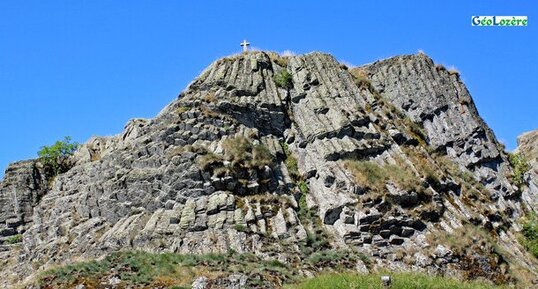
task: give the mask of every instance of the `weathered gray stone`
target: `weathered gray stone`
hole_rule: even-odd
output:
[[[435,249],[434,253],[437,257],[442,258],[446,258],[452,255],[452,251],[448,249],[442,245],[438,245]]]
[[[401,230],[400,236],[405,237],[409,237],[413,235],[415,231],[413,228],[407,227],[402,227],[402,232]]]
[[[195,207],[196,205],[194,201],[195,200],[189,199],[185,205],[185,206],[182,211],[180,223],[179,224],[181,228],[185,229],[194,225],[195,217]]]
[[[511,232],[510,225],[517,229],[519,216],[534,207],[538,198],[535,174],[528,174],[529,185],[518,200],[515,187],[505,177],[511,173],[505,154],[490,130],[480,118],[464,85],[458,77],[436,67],[430,59],[422,55],[400,56],[363,66],[364,79],[356,79],[330,55],[314,53],[286,58],[286,66],[278,63],[266,52],[250,52],[217,61],[210,66],[176,99],[151,120],[136,119],[129,122],[121,134],[111,137],[90,139],[73,157],[74,167],[52,180],[36,160],[12,163],[0,185],[0,234],[4,238],[22,233],[23,242],[15,247],[0,245],[0,273],[15,275],[20,281],[34,273],[33,263],[49,266],[81,258],[98,258],[117,250],[170,251],[195,254],[225,252],[230,249],[289,260],[303,260],[300,248],[310,234],[326,230],[331,247],[348,247],[365,251],[379,267],[407,270],[416,265],[431,273],[459,274],[458,262],[447,256],[435,264],[425,255],[415,254],[415,265],[390,262],[398,249],[415,248],[424,254],[432,246],[424,236],[442,231],[456,232],[463,224],[474,222],[494,230],[501,246],[513,254],[509,261],[522,268],[536,269]],[[389,164],[401,166],[418,179],[419,188],[407,192],[394,180],[379,192],[374,192],[357,181],[345,162],[354,159],[374,162],[381,167]],[[230,158],[220,163],[226,168],[202,168],[202,159],[209,154],[224,158],[225,139],[246,136],[254,146],[262,144],[272,156],[272,164],[242,163]],[[440,155],[484,184],[489,192],[476,200],[469,197],[458,175],[451,176],[437,159]],[[242,288],[246,276],[223,276],[215,279],[201,278],[192,285],[212,288]],[[277,88],[274,77],[285,68],[292,75],[293,88]],[[287,166],[286,157],[296,158],[302,193]],[[427,176],[415,162],[411,152],[438,170]],[[508,272],[498,266],[483,266],[485,278]],[[7,279],[0,281],[0,287],[10,288]],[[303,227],[304,215],[314,218]]]
[[[360,238],[361,242],[364,243],[372,243],[372,235],[368,233],[361,233]]]
[[[274,232],[278,238],[281,238],[285,236],[288,232],[285,218],[282,209],[279,209],[279,210],[275,217],[272,218],[272,227]]]
[[[209,197],[207,208],[207,214],[214,214],[223,209],[226,207],[227,203],[228,194],[226,193],[215,193]]]
[[[378,235],[374,235],[372,239],[372,244],[378,247],[384,247],[388,245],[387,239],[386,241],[383,237],[382,237]]]
[[[393,186],[393,185],[388,184],[390,185],[387,185],[387,190],[388,188],[390,198],[396,203],[403,207],[412,207],[417,205],[419,201],[418,194],[415,192],[410,192],[398,189],[398,188]]]
[[[422,54],[400,56],[381,61],[362,67],[371,80],[374,87],[380,91],[382,95],[414,121],[422,124],[427,135],[427,142],[434,147],[447,151],[448,155],[463,166],[472,168],[476,179],[487,180],[487,186],[492,190],[500,185],[508,189],[508,194],[512,189],[505,175],[496,173],[507,168],[506,156],[503,152],[493,133],[479,116],[470,95],[458,75],[452,74],[442,67],[434,65],[433,60]],[[403,80],[406,85],[401,85]]]
[[[365,214],[361,212],[359,212],[359,224],[363,225],[365,224],[369,224],[381,218],[382,216],[383,215],[376,211],[373,211],[368,214]]]
[[[198,277],[191,285],[192,289],[206,289],[207,287],[208,282],[208,278],[204,276],[200,276],[202,277]]]

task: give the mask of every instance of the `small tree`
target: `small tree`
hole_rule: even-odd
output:
[[[71,142],[71,137],[66,136],[63,141],[56,141],[54,145],[50,146],[42,146],[38,153],[40,162],[47,168],[51,170],[53,177],[61,173],[65,172],[70,169],[72,165],[69,160],[69,157],[75,152],[79,145],[79,144],[75,142]]]

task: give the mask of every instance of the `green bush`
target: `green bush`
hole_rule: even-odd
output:
[[[535,214],[531,214],[531,215],[527,217],[523,224],[522,233],[524,237],[523,243],[527,250],[531,253],[538,258],[538,218]]]
[[[290,152],[288,144],[284,142],[281,142],[281,145],[284,152],[286,158],[285,160],[285,164],[287,168],[289,174],[293,181],[297,182],[301,177],[301,176],[298,169],[298,162],[296,157]]]
[[[71,137],[66,136],[63,141],[56,141],[54,145],[50,146],[42,146],[38,153],[39,160],[43,165],[51,170],[53,177],[61,173],[65,172],[70,169],[72,165],[69,161],[69,157],[76,151],[79,145],[75,142],[71,142]]]
[[[525,173],[530,169],[530,167],[525,157],[520,153],[511,153],[507,156],[509,157],[509,161],[512,167],[514,172],[513,181],[516,186],[521,189],[525,182],[524,177]]]
[[[301,192],[298,202],[298,215],[300,219],[306,221],[306,219],[308,219],[312,218],[313,213],[311,211],[308,207],[307,205],[306,196],[308,192],[308,188],[306,184],[307,183],[302,182],[300,183],[305,185],[299,185],[299,189]],[[303,189],[306,187],[306,190]]]
[[[305,181],[301,181],[298,183],[298,187],[301,193],[305,195],[309,193],[309,188],[306,182]]]
[[[292,75],[286,70],[282,70],[282,71],[274,76],[274,80],[277,86],[282,88],[289,89],[293,88],[293,82]]]
[[[235,224],[233,228],[239,232],[248,232],[249,230],[249,228],[244,224]]]

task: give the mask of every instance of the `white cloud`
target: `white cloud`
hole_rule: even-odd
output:
[[[447,70],[457,72],[459,72],[459,70],[453,65],[451,65],[447,67]]]
[[[353,64],[352,63],[345,60],[340,60],[339,62],[345,65],[349,68],[353,68],[357,66]]]
[[[289,50],[285,50],[280,54],[283,56],[293,56],[298,55],[293,51]]]

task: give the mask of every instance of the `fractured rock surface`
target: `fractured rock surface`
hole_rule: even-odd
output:
[[[372,259],[369,269],[386,268],[462,275],[471,269],[482,277],[504,280],[504,266],[508,261],[475,244],[471,236],[469,248],[477,248],[473,256],[463,251],[452,251],[435,238],[441,232],[457,233],[471,225],[486,228],[510,254],[512,264],[533,268],[537,265],[522,250],[513,233],[514,221],[528,210],[507,178],[511,171],[505,154],[493,134],[480,117],[467,90],[458,76],[436,65],[425,55],[398,56],[361,67],[366,79],[359,79],[328,54],[313,53],[285,58],[271,53],[253,52],[217,60],[153,120],[138,119],[130,120],[122,133],[114,137],[92,138],[73,155],[76,165],[64,174],[48,180],[37,160],[11,164],[0,186],[0,240],[22,233],[22,244],[1,246],[0,254],[17,261],[7,264],[0,271],[12,274],[2,284],[17,283],[41,269],[79,259],[98,258],[115,251],[129,249],[153,252],[197,253],[251,252],[266,259],[275,259],[287,263],[297,263],[306,258],[300,249],[314,232],[323,231],[331,248],[356,250]],[[356,171],[365,165],[392,169],[396,172],[379,188],[360,182]],[[293,87],[287,90],[274,79],[285,71],[291,75]],[[289,165],[289,159],[297,159],[297,169]]]

